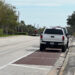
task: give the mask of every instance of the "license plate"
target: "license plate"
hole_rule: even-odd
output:
[[[51,45],[54,45],[54,42],[50,42]]]

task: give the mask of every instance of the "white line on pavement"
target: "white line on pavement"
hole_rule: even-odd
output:
[[[46,68],[46,65],[45,68],[41,68],[33,65],[34,66],[26,65],[22,65],[14,64],[10,64],[10,66],[14,66],[27,68],[37,69],[44,70],[51,70],[49,69],[53,67],[54,66],[49,66],[49,68]]]
[[[32,51],[34,52],[29,52],[29,53],[15,60],[14,60],[7,64],[1,67],[0,66],[0,71],[2,69],[15,62],[31,54],[36,51]]]

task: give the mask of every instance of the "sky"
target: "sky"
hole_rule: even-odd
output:
[[[75,0],[5,0],[5,4],[6,3],[10,4],[16,7],[17,13],[19,10],[19,18],[20,22],[22,20],[24,20],[26,24],[30,24],[34,25],[39,28],[40,27],[47,26],[45,27],[60,26],[64,26],[62,27],[67,26],[67,20],[68,16],[72,14],[73,12],[74,10],[75,12]]]

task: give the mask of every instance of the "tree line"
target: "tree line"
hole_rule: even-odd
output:
[[[19,22],[18,19],[19,15],[17,14],[16,13],[16,7],[13,6],[9,4],[5,3],[2,1],[0,1],[0,35],[3,34],[23,34],[32,35],[36,33],[36,31],[39,31],[37,33],[40,34],[42,34],[40,33],[44,30],[44,26],[43,28],[37,28],[33,25],[29,24],[31,25],[26,25],[24,21],[23,20]],[[68,29],[71,34],[75,33],[75,10],[67,19],[67,25],[69,26]]]
[[[24,34],[31,35],[35,33],[35,30],[39,32],[36,33],[40,34],[43,30],[45,28],[39,28],[39,29],[32,25],[26,25],[24,21],[23,20],[19,22],[18,19],[19,15],[17,14],[16,13],[16,7],[13,6],[5,3],[2,1],[0,1],[0,33],[1,35],[3,31],[3,34]]]
[[[68,16],[67,21],[68,27],[69,25],[68,29],[70,33],[75,35],[75,10],[70,16]]]

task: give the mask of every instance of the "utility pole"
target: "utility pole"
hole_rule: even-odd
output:
[[[19,23],[19,18],[20,14],[18,10],[18,21]]]
[[[39,29],[39,24],[37,24],[37,29]]]
[[[19,21],[19,16],[20,14],[18,10],[18,12],[18,23]],[[18,26],[18,33],[19,31],[19,24]]]

